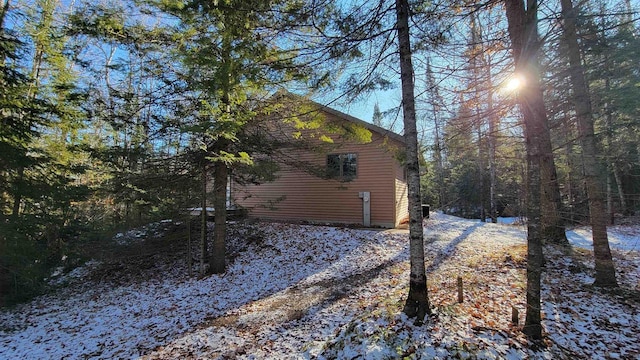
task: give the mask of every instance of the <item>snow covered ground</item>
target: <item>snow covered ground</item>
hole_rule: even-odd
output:
[[[173,359],[257,358],[378,359],[404,357],[426,359],[466,358],[631,359],[640,358],[640,281],[639,226],[619,226],[609,229],[621,289],[607,293],[591,287],[593,268],[589,230],[581,228],[567,232],[571,241],[586,250],[546,249],[547,269],[543,275],[543,304],[545,347],[533,350],[511,320],[512,308],[518,309],[520,326],[524,320],[526,235],[523,226],[481,223],[435,213],[425,224],[426,254],[431,305],[434,314],[424,326],[416,326],[400,312],[408,285],[408,236],[406,232],[350,229],[331,227],[260,223],[245,231],[236,231],[227,273],[201,278],[187,277],[184,246],[170,256],[129,264],[103,264],[93,261],[55,281],[67,284],[51,294],[10,310],[0,311],[0,359],[112,359],[116,358]],[[457,303],[456,278],[462,277],[464,285],[464,303]],[[132,246],[120,237],[114,240],[124,246]]]
[[[640,251],[640,226],[627,226],[615,225],[608,228],[608,238],[610,246],[613,249],[625,251]],[[592,236],[590,228],[586,227],[581,227],[567,232],[567,236],[569,240],[574,246],[583,248],[593,250]]]

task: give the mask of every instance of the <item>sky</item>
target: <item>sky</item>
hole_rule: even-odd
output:
[[[356,101],[345,103],[340,100],[335,100],[340,94],[331,94],[327,96],[318,97],[317,101],[323,104],[367,122],[372,122],[374,108],[376,103],[379,105],[381,113],[391,110],[392,114],[388,114],[384,119],[391,122],[395,119],[396,124],[395,129],[396,132],[401,132],[402,126],[402,120],[401,113],[396,116],[397,110],[401,103],[401,95],[400,88],[398,87],[384,91],[377,91],[362,97]]]

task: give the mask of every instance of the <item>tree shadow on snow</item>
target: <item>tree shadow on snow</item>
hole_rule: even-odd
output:
[[[443,262],[454,254],[456,249],[458,245],[468,238],[474,231],[486,225],[486,223],[478,222],[480,223],[475,223],[471,226],[467,228],[459,235],[448,243],[445,247],[438,251],[432,262],[427,266],[426,271],[428,273],[433,271],[439,267]]]

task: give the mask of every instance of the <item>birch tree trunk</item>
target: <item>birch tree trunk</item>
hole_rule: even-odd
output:
[[[396,13],[402,89],[402,101],[404,128],[404,135],[406,146],[408,195],[410,222],[410,282],[409,293],[403,311],[407,316],[416,318],[416,323],[421,324],[427,314],[431,314],[428,296],[426,273],[424,259],[424,247],[420,190],[420,179],[418,155],[418,148],[413,75],[412,56],[408,21],[409,17],[409,5],[407,0],[396,0]]]
[[[604,188],[602,177],[604,173],[602,165],[598,158],[598,154],[594,130],[594,124],[589,93],[583,70],[577,37],[576,24],[576,12],[570,0],[561,0],[562,13],[564,22],[564,37],[567,47],[570,65],[570,75],[573,91],[573,98],[577,120],[580,143],[582,148],[582,155],[589,206],[590,220],[592,230],[596,273],[594,285],[604,287],[617,287],[615,271],[607,236],[607,213],[603,196]]]

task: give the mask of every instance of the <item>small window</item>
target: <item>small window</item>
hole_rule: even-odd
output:
[[[327,156],[327,173],[330,178],[339,179],[343,181],[350,181],[356,178],[357,172],[357,155],[354,153],[348,153],[344,154],[331,154]]]

